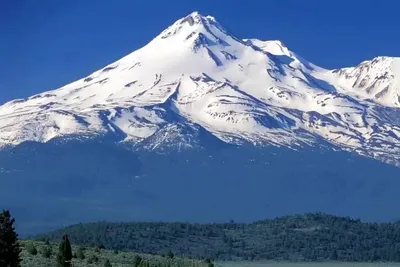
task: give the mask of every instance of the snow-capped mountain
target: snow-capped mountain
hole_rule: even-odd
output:
[[[362,62],[358,66],[350,68],[338,69],[332,71],[333,75],[332,75],[326,79],[336,84],[338,88],[344,92],[350,92],[361,97],[373,100],[376,102],[386,106],[396,107],[400,107],[400,58],[382,57],[377,57],[372,60]]]
[[[155,149],[172,145],[176,140],[180,149],[195,146],[199,136],[209,135],[227,143],[252,143],[256,145],[275,145],[293,147],[308,145],[318,145],[322,142],[400,166],[400,58],[380,57],[351,68],[327,70],[313,64],[291,51],[279,41],[263,41],[255,39],[241,39],[230,33],[211,16],[203,16],[195,12],[174,23],[144,47],[111,64],[79,80],[58,89],[46,92],[24,99],[15,100],[0,106],[0,146],[17,145],[25,141],[47,142],[57,137],[95,138],[103,136],[111,136],[118,142],[132,143],[136,148]]]

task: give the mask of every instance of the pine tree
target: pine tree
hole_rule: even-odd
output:
[[[174,255],[172,251],[170,250],[169,250],[166,255],[167,257],[172,259],[173,257],[174,259]]]
[[[334,261],[338,260],[338,254],[336,249],[334,249],[331,254],[330,259]]]
[[[4,210],[0,215],[0,267],[20,267],[21,257],[20,258],[21,249],[18,240],[18,236],[15,230],[14,225],[15,219],[11,217],[9,210]]]
[[[72,249],[67,235],[64,235],[60,244],[59,248],[59,252],[57,256],[57,265],[60,267],[69,267],[71,266],[72,254]]]
[[[134,267],[139,267],[141,262],[142,262],[142,258],[140,257],[141,256],[135,255],[134,260]]]

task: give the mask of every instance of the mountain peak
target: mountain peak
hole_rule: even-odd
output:
[[[207,20],[216,21],[214,17],[207,15],[209,16],[205,16],[201,14],[197,11],[195,11],[191,13],[178,21],[180,21],[180,23],[183,23],[188,22],[190,26],[193,26],[195,24],[200,24]]]
[[[185,17],[177,21],[180,24],[188,23],[191,27],[192,26],[196,24],[202,24],[204,19],[207,19],[198,12],[196,11],[191,13]]]
[[[10,102],[0,107],[0,143],[17,145],[25,141],[35,141],[46,142],[57,137],[82,136],[112,136],[116,139],[132,142],[142,142],[148,138],[151,144],[159,140],[170,142],[165,133],[171,133],[170,137],[179,136],[171,125],[196,124],[225,142],[234,144],[250,142],[254,144],[275,144],[293,147],[304,143],[313,144],[323,140],[347,149],[356,149],[362,154],[394,161],[400,165],[400,129],[399,114],[400,63],[386,58],[378,58],[365,66],[330,71],[317,67],[290,50],[280,41],[263,41],[256,39],[240,39],[231,34],[212,17],[203,15],[195,11],[176,21],[147,45],[117,61],[77,81],[58,89],[24,99]],[[388,107],[383,109],[377,103]]]
[[[197,11],[195,11],[176,21],[153,40],[168,39],[174,36],[179,36],[183,37],[183,40],[187,39],[192,36],[196,33],[201,33],[205,34],[210,33],[216,28],[226,34],[222,26],[218,23],[214,17],[210,16],[205,16],[201,14]]]

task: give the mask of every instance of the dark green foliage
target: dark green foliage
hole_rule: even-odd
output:
[[[128,249],[139,252],[163,255],[168,250],[174,251],[176,255],[183,255],[195,258],[209,258],[213,260],[303,260],[307,261],[326,260],[351,261],[400,261],[400,222],[394,223],[366,223],[348,218],[339,217],[318,213],[295,216],[290,216],[256,222],[248,224],[238,223],[204,224],[172,223],[95,223],[75,225],[62,230],[70,235],[74,243],[91,246],[99,242],[113,249]],[[45,236],[54,240],[60,236],[58,231]]]
[[[14,227],[15,219],[11,217],[11,213],[7,210],[4,210],[0,215],[0,266],[11,267],[16,267],[20,266],[21,258],[20,256],[21,250],[20,246],[18,242],[18,236],[16,232]]]
[[[51,246],[47,245],[45,245],[42,249],[42,253],[41,251],[42,256],[46,258],[50,258],[52,255],[52,250]]]
[[[170,250],[169,250],[166,255],[166,257],[171,258],[171,259],[174,258],[174,255],[172,251]]]
[[[135,254],[134,261],[134,265],[135,267],[139,267],[140,263],[142,262],[142,258],[140,256],[136,255]]]
[[[26,250],[29,254],[33,255],[37,255],[38,252],[36,247],[35,246],[32,242],[28,243],[26,246]]]
[[[79,247],[76,254],[78,259],[83,260],[85,257],[85,251],[84,247]]]
[[[59,246],[59,251],[57,257],[57,265],[60,267],[67,267],[71,266],[72,254],[72,250],[71,245],[69,241],[68,235],[63,235],[62,240]]]
[[[103,266],[106,267],[112,267],[111,263],[110,263],[109,259],[106,259]]]
[[[214,265],[211,260],[211,259],[208,258],[204,261],[206,262],[208,267],[214,267]]]
[[[139,266],[140,267],[150,267],[150,263],[147,261],[142,261]]]
[[[330,260],[336,261],[338,258],[337,250],[335,249],[333,249],[331,253]]]
[[[93,255],[89,257],[87,261],[88,265],[89,264],[97,263],[99,260],[99,259],[96,255]]]

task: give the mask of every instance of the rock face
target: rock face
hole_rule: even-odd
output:
[[[11,188],[17,189],[15,182],[29,177],[29,196],[36,201],[40,193],[51,193],[58,183],[72,192],[82,192],[65,197],[77,201],[73,206],[89,219],[104,218],[97,212],[81,212],[85,207],[94,211],[97,205],[105,212],[133,212],[128,206],[132,202],[149,201],[141,208],[137,204],[138,218],[163,219],[193,219],[206,213],[199,213],[193,217],[178,212],[180,201],[185,201],[183,197],[178,197],[171,202],[176,216],[162,216],[165,206],[156,203],[169,196],[150,187],[158,188],[161,180],[170,181],[173,187],[164,187],[178,196],[189,187],[178,186],[184,182],[173,176],[189,175],[161,155],[153,156],[154,152],[167,153],[184,167],[186,162],[178,158],[188,153],[187,160],[198,187],[207,190],[207,185],[228,198],[221,216],[211,216],[207,219],[225,219],[235,214],[228,202],[233,199],[241,178],[221,180],[221,176],[234,177],[235,172],[255,181],[246,185],[243,197],[250,200],[239,203],[245,212],[256,201],[262,201],[250,219],[258,219],[287,212],[319,209],[363,216],[360,201],[378,197],[377,203],[388,205],[387,213],[378,215],[389,219],[391,196],[400,169],[389,165],[400,166],[400,58],[379,57],[351,68],[327,70],[314,65],[290,50],[281,41],[263,41],[255,39],[241,39],[230,33],[213,18],[194,12],[174,23],[144,47],[109,65],[79,80],[58,89],[0,105],[0,179]],[[269,191],[270,197],[250,197],[252,190],[273,186],[269,187],[296,201],[289,209],[277,204],[269,212],[263,211],[262,205],[271,205],[275,191]],[[295,173],[278,172],[290,165],[288,158],[297,160],[291,168],[307,176],[304,186],[324,193],[308,200],[305,189],[302,194],[287,189],[291,183],[297,184]],[[325,184],[310,179],[315,175],[328,178],[342,194],[333,194],[318,207],[319,197],[326,197]],[[55,150],[59,150],[74,158],[87,145],[95,150],[100,144],[107,147],[78,161],[68,160]],[[345,161],[354,157],[361,169],[366,161],[387,176],[372,178],[379,175],[374,171],[358,173]],[[272,157],[262,158],[269,151],[292,151],[283,153],[298,156],[279,158],[286,164],[270,167]],[[15,200],[14,191],[4,189],[3,203],[11,203],[25,216],[30,212]],[[210,203],[200,194],[194,193],[186,203],[206,212],[206,206],[198,203]],[[119,194],[114,206],[99,204],[94,200],[100,193],[107,201]],[[257,172],[242,173],[240,166],[250,164],[252,159],[258,163]],[[136,192],[135,199],[130,198],[129,186],[140,186],[146,184],[146,190]],[[84,173],[93,180],[83,179],[85,186],[67,187],[68,181],[79,182]],[[227,155],[234,157],[231,162],[236,168],[218,167]],[[353,203],[333,208],[334,203],[349,196]],[[160,173],[154,173],[142,166],[159,166]],[[270,170],[275,174],[275,180],[263,180]],[[236,184],[231,194],[226,193],[227,184]],[[49,199],[59,199],[66,191],[58,194],[50,194]],[[307,167],[325,166],[312,174]],[[111,186],[99,189],[96,185],[105,181]],[[331,151],[323,154],[324,161],[315,160],[321,156],[321,149]],[[212,177],[213,181],[200,179],[199,174]],[[75,222],[79,217],[65,215],[71,222]],[[331,167],[342,168],[338,173],[332,174]],[[55,155],[50,165],[46,153]],[[388,187],[381,192],[373,190],[384,185]],[[89,156],[94,164],[84,167]],[[114,165],[108,165],[104,158],[114,161]],[[305,156],[308,166],[299,163]],[[44,192],[34,184],[39,184],[48,191]],[[196,152],[203,156],[196,159]],[[358,157],[346,152],[355,152]],[[360,176],[371,177],[362,180]],[[131,219],[120,215],[121,219]]]

